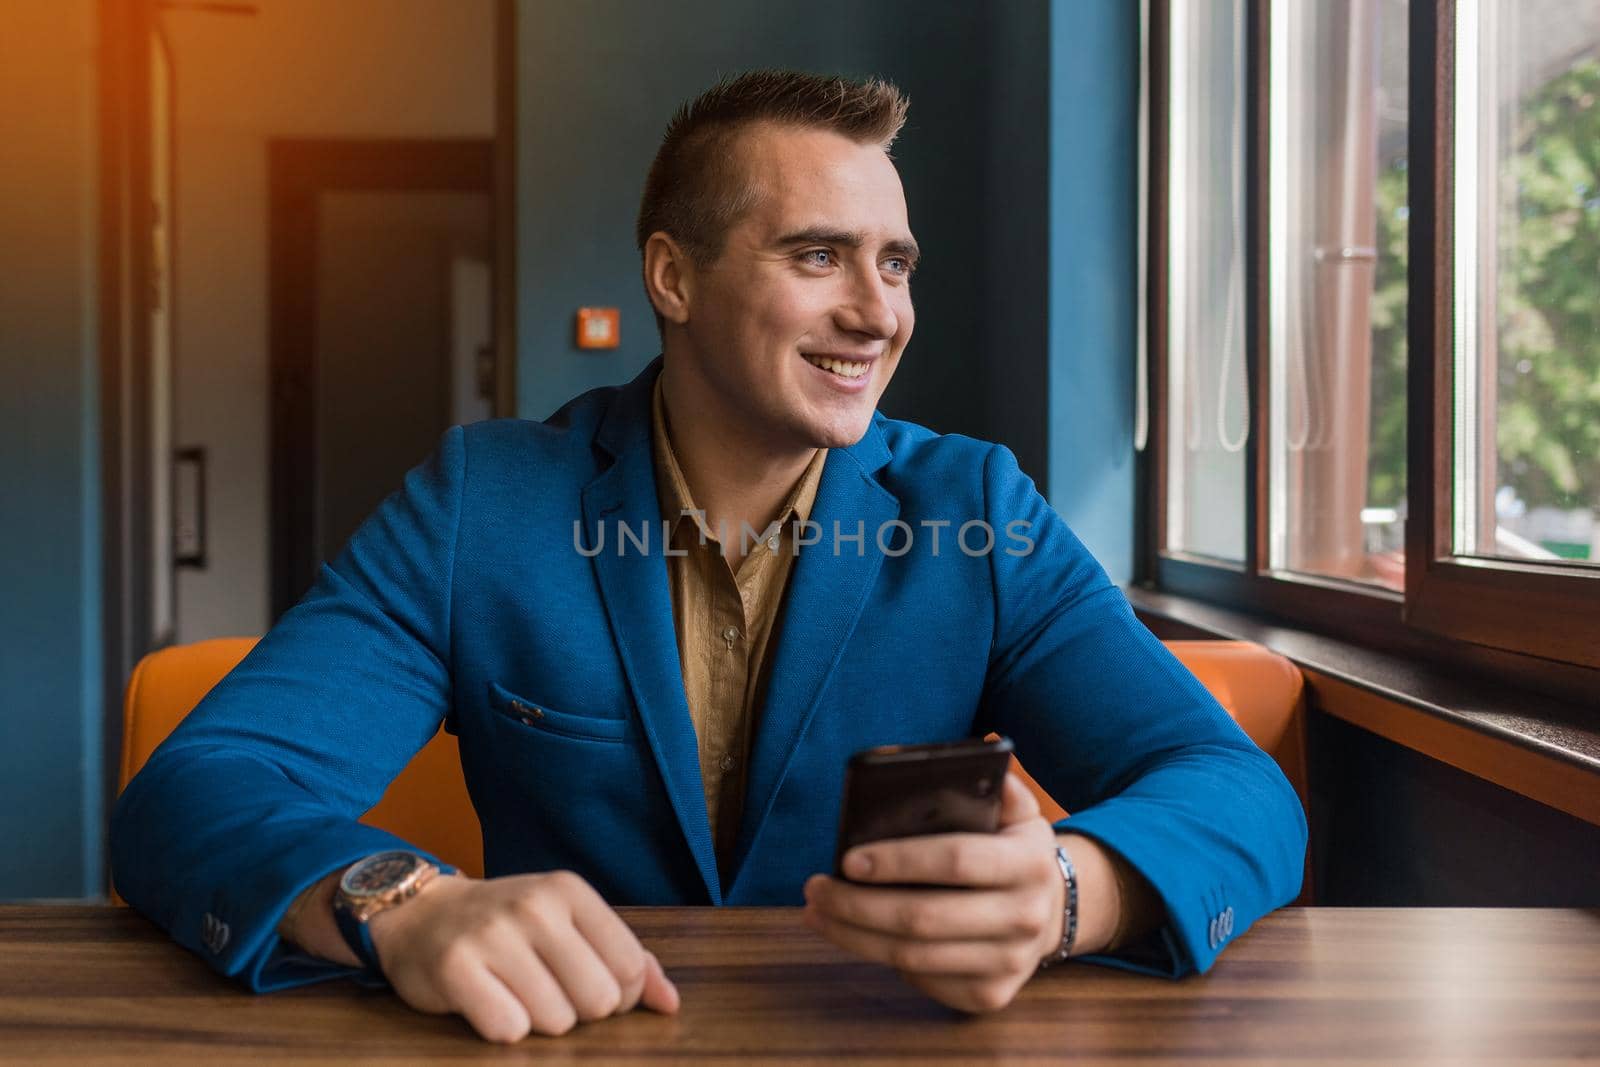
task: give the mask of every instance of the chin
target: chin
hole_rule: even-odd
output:
[[[834,449],[839,448],[847,448],[855,444],[864,436],[871,421],[871,412],[858,420],[836,422],[823,426],[812,427],[811,442],[813,447]]]

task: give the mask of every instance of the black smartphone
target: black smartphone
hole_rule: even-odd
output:
[[[1000,738],[993,741],[970,739],[946,743],[880,746],[855,753],[847,763],[834,865],[834,876],[844,878],[840,864],[851,847],[877,840],[949,832],[995,832],[999,826],[1003,782],[1014,747],[1010,739]]]

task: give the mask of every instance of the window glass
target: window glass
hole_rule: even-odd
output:
[[[1269,189],[1271,406],[1269,439],[1271,566],[1402,589],[1406,477],[1407,77],[1408,4],[1403,0],[1275,0],[1272,16]]]
[[[1455,142],[1456,346],[1454,541],[1459,554],[1532,561],[1600,565],[1600,135],[1600,7],[1591,0],[1478,0],[1458,3]]]
[[[1246,73],[1243,0],[1173,0],[1171,20],[1167,197],[1169,220],[1167,375],[1167,550],[1237,561],[1245,559],[1245,454],[1250,416],[1245,360],[1244,238],[1244,81]]]

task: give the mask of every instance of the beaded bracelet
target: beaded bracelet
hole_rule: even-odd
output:
[[[1064,908],[1062,941],[1058,949],[1041,960],[1039,965],[1041,969],[1065,960],[1070,956],[1075,939],[1078,919],[1077,912],[1078,893],[1076,871],[1064,847],[1056,846],[1056,860],[1064,878],[1066,891]]]

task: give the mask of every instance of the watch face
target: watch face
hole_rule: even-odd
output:
[[[359,897],[380,894],[394,889],[427,861],[413,853],[396,851],[377,854],[358,863],[347,872],[342,880],[342,888],[349,895]]]

